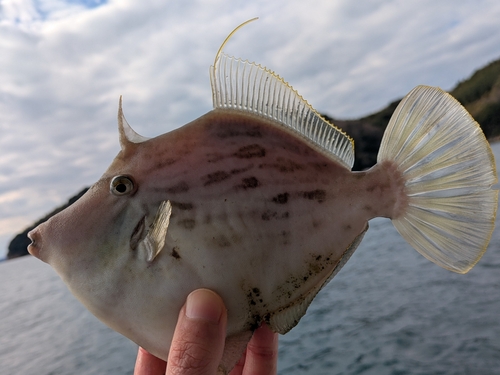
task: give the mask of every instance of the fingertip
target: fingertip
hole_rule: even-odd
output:
[[[249,373],[252,373],[266,375],[276,374],[277,369],[278,349],[278,334],[272,331],[270,327],[264,324],[255,331],[248,345],[246,355],[245,372],[248,368]]]
[[[221,318],[225,312],[225,307],[221,297],[213,291],[206,289],[199,289],[190,293],[187,298],[185,310],[186,316],[190,319],[195,319],[204,320],[208,322],[219,323]]]
[[[256,339],[262,342],[269,343],[268,345],[273,346],[277,343],[278,339],[278,334],[273,331],[272,330],[267,324],[263,323],[254,333],[256,337]]]
[[[168,361],[167,374],[184,373],[182,374],[216,373],[223,354],[226,332],[227,313],[223,301],[219,295],[207,289],[198,289],[189,295],[183,308],[180,313],[169,354]]]

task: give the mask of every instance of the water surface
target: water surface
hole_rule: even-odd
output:
[[[491,375],[500,373],[500,228],[495,231],[488,251],[475,268],[466,275],[457,275],[433,265],[409,247],[386,218],[370,221],[370,229],[361,245],[344,268],[319,294],[298,326],[280,339],[279,373],[283,375],[307,374],[426,375]],[[5,375],[132,374],[137,346],[104,326],[77,302],[49,266],[30,256],[0,264],[0,374]],[[498,161],[500,157],[500,143],[492,146]]]

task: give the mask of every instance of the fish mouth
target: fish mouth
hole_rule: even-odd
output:
[[[143,216],[139,221],[132,233],[130,240],[130,246],[132,250],[135,250],[140,242],[143,240],[146,234],[145,227],[146,220],[146,216]]]
[[[40,255],[41,249],[41,239],[38,228],[36,228],[32,230],[27,234],[28,237],[32,242],[29,244],[27,249],[30,254],[35,257],[41,260],[43,260]]]

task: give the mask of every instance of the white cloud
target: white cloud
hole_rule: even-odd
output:
[[[206,0],[202,1],[116,0],[99,5],[101,1],[23,0],[0,0],[0,218],[2,225],[14,234],[99,177],[117,152],[116,112],[119,94],[124,96],[124,109],[130,123],[145,136],[153,136],[180,126],[211,109],[208,69],[222,40],[239,23],[256,16],[262,19],[240,30],[227,46],[228,53],[262,63],[282,75],[317,109],[337,117],[355,117],[375,111],[422,83],[450,88],[477,68],[500,56],[500,4],[495,0],[426,0],[411,2],[403,0],[354,2],[349,0],[310,2],[300,0],[254,1]],[[8,236],[3,228],[0,240],[0,253],[6,246]]]

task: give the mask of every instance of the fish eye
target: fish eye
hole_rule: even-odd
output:
[[[131,177],[122,175],[116,176],[111,180],[110,187],[110,191],[113,195],[118,196],[122,196],[132,194],[135,190],[135,185]]]

